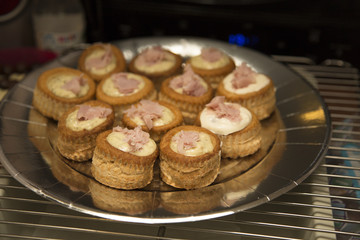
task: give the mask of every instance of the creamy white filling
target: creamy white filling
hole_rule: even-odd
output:
[[[156,143],[151,139],[140,149],[137,151],[131,151],[131,146],[126,142],[125,141],[125,136],[123,133],[119,132],[113,132],[108,135],[106,139],[110,145],[124,152],[127,152],[137,156],[147,156],[152,154],[156,149]]]
[[[227,65],[230,61],[229,57],[224,54],[223,55],[219,60],[212,62],[207,61],[203,59],[201,55],[195,56],[190,59],[190,61],[191,65],[197,68],[205,69],[209,70],[210,69],[214,69],[223,67]]]
[[[267,85],[269,84],[270,80],[268,77],[262,74],[256,74],[256,78],[255,76],[256,82],[254,83],[252,83],[247,86],[243,88],[237,88],[239,89],[234,88],[232,84],[232,80],[234,76],[233,73],[228,74],[223,81],[224,87],[227,91],[232,92],[238,94],[244,94],[258,91],[263,88]]]
[[[209,152],[213,151],[214,147],[212,143],[211,138],[208,134],[201,132],[199,132],[199,141],[196,142],[196,146],[192,148],[185,150],[183,151],[185,151],[184,155],[187,156],[199,156]],[[180,132],[176,133],[171,140],[170,147],[174,152],[179,153],[178,149],[178,145],[176,141],[174,140]]]
[[[173,112],[169,109],[161,105],[163,108],[162,116],[159,118],[153,120],[153,126],[162,126],[171,123],[175,117]],[[138,117],[140,116],[136,116],[130,119],[138,125],[138,126],[145,125],[145,123],[142,118]]]
[[[103,86],[102,84],[102,89],[105,94],[109,96],[116,97],[120,97],[129,95],[134,94],[138,92],[144,88],[145,84],[145,83],[141,76],[135,74],[127,73],[128,78],[132,78],[138,80],[140,83],[137,87],[132,93],[121,93],[115,86],[112,80],[112,78],[111,76],[105,80]]]
[[[106,74],[115,69],[117,63],[116,62],[116,58],[113,53],[109,64],[102,68],[91,67],[89,71],[93,74],[101,75]],[[91,59],[97,58],[103,56],[105,52],[105,49],[101,48],[100,48],[91,52],[86,58],[85,62],[89,61]],[[86,64],[85,65],[86,67]]]
[[[76,94],[69,90],[64,89],[63,86],[74,78],[79,76],[76,75],[71,73],[66,73],[62,72],[64,73],[53,74],[55,75],[50,76],[48,80],[47,81],[47,87],[51,92],[57,96],[65,98],[74,98],[81,97],[85,95],[86,95],[89,90],[89,84],[86,84],[80,87],[80,93]]]
[[[143,72],[151,74],[151,73],[160,72],[166,71],[170,69],[174,66],[175,60],[175,56],[167,52],[164,52],[165,56],[163,60],[157,63],[150,65],[142,65],[138,63],[137,58],[135,61],[135,65],[137,69]]]
[[[104,122],[105,122],[107,118],[94,118],[89,120],[79,121],[77,118],[77,116],[78,110],[74,110],[76,111],[71,112],[66,119],[66,127],[74,131],[90,130],[98,126]]]
[[[247,108],[242,107],[238,104],[233,104],[235,106],[239,108],[240,112],[241,120],[239,121],[231,121],[230,119],[226,118],[218,118],[215,113],[215,112],[207,108],[205,108],[202,112],[200,116],[201,126],[207,129],[216,134],[221,135],[227,135],[241,130],[245,128],[251,122],[252,118],[251,112],[246,109]],[[231,104],[233,103],[224,103],[227,104]]]

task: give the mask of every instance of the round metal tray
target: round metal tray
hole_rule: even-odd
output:
[[[100,184],[92,178],[90,169],[91,161],[83,163],[76,163],[63,158],[56,152],[56,122],[42,116],[31,105],[34,87],[38,77],[44,70],[62,66],[76,67],[80,51],[72,51],[67,54],[29,74],[23,81],[15,86],[5,97],[0,106],[0,158],[3,165],[11,175],[21,183],[38,194],[71,209],[88,214],[121,221],[148,223],[167,223],[203,220],[223,216],[254,207],[278,197],[298,185],[315,169],[326,152],[331,131],[329,114],[323,101],[314,88],[299,76],[283,65],[258,52],[217,41],[199,38],[186,38],[180,37],[156,38],[150,37],[114,42],[123,52],[128,61],[144,48],[149,46],[160,45],[186,58],[199,54],[202,47],[211,46],[221,49],[235,59],[237,65],[244,61],[256,70],[271,77],[276,87],[277,109],[269,118],[261,122],[263,140],[261,148],[255,155],[239,159],[223,159],[219,176],[212,185],[200,189],[187,191],[170,187],[160,180],[158,166],[155,166],[154,179],[150,185],[143,189],[129,191],[113,189]]]

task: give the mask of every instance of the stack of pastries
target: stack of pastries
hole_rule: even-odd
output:
[[[162,181],[175,188],[186,189],[198,189],[212,184],[219,174],[222,158],[228,158],[237,161],[258,151],[261,145],[261,120],[269,117],[275,109],[275,90],[271,79],[265,75],[258,73],[244,62],[237,66],[230,55],[211,46],[203,48],[199,54],[187,59],[161,46],[152,46],[141,50],[127,63],[121,50],[113,44],[96,43],[84,50],[79,59],[78,69],[62,67],[45,71],[40,76],[34,91],[33,105],[41,114],[58,122],[58,139],[56,148],[63,157],[76,162],[92,161],[91,173],[96,181],[111,188],[126,190],[144,188],[152,182],[154,173],[153,166],[159,166]]]

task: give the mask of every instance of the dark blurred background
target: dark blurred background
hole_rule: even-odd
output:
[[[85,41],[92,43],[100,41],[105,42],[135,37],[154,36],[195,36],[215,39],[255,49],[267,54],[311,57],[317,64],[326,59],[341,59],[359,67],[360,39],[360,0],[213,0],[81,0],[86,22]],[[0,0],[0,50],[11,48],[28,47],[36,46],[34,39],[33,28],[31,18],[31,10],[34,0]],[[4,18],[17,5],[24,5],[21,9],[11,17]]]
[[[111,0],[104,1],[92,0],[83,2],[87,15],[88,26],[87,31],[87,40],[92,41],[109,41],[133,37],[152,36],[196,36],[216,39],[255,49],[267,54],[307,56],[311,58],[317,63],[329,58],[341,59],[350,62],[355,65],[359,66],[360,42],[360,1],[356,0],[223,0]]]

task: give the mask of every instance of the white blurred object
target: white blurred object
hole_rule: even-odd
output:
[[[57,53],[61,53],[64,50],[76,44],[84,42],[84,35],[86,23],[85,22],[84,11],[80,1],[78,0],[36,0],[34,3],[33,13],[32,15],[34,28],[36,41],[37,46],[41,49],[51,50]]]

